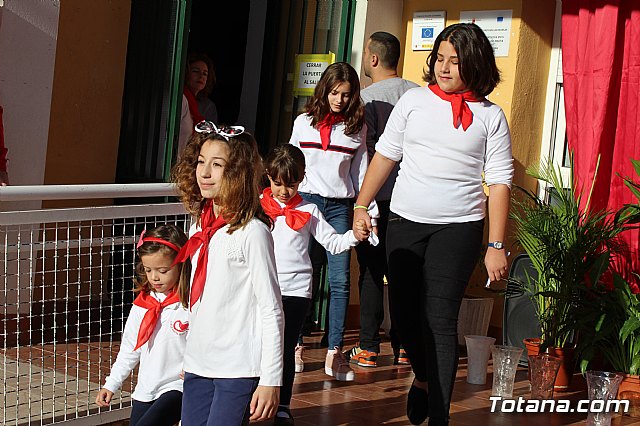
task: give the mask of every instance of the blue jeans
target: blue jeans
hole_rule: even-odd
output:
[[[237,426],[249,424],[249,406],[253,394],[258,384],[258,378],[206,378],[185,371],[182,407],[182,426]]]
[[[326,251],[328,267],[329,288],[330,292],[328,345],[330,350],[336,347],[342,348],[346,314],[349,302],[350,282],[350,256],[352,252],[348,251],[337,255],[332,255]],[[349,199],[333,199],[314,194],[300,193],[303,199],[316,205],[327,221],[338,233],[343,234],[350,230],[352,226],[352,211],[353,201]],[[315,261],[312,253],[315,249],[311,246],[319,246],[314,240],[310,247],[310,253],[315,270],[318,266]]]

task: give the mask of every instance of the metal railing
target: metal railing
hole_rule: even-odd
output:
[[[98,409],[94,402],[96,393],[102,385],[118,352],[120,336],[133,300],[132,283],[136,259],[135,242],[141,231],[164,223],[173,223],[187,231],[191,219],[179,203],[150,204],[0,212],[0,325],[1,353],[0,420],[7,425],[40,424],[98,424],[128,418],[135,379],[135,372],[114,397],[108,409]],[[33,187],[0,187],[0,201],[170,196],[175,194],[170,184],[139,184],[135,185],[100,185]]]

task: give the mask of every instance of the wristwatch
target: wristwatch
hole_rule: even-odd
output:
[[[502,241],[493,241],[495,242],[490,242],[488,243],[488,247],[490,247],[500,250],[504,248],[504,245]]]

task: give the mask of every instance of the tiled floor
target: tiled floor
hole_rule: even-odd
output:
[[[356,381],[348,383],[334,381],[324,374],[324,358],[327,350],[318,346],[319,336],[313,336],[307,343],[309,347],[304,353],[305,371],[296,376],[292,409],[296,426],[313,425],[410,425],[406,416],[406,392],[414,378],[409,366],[393,366],[390,344],[384,342],[378,368],[363,368],[355,366]],[[466,383],[466,357],[461,356],[451,407],[451,425],[479,426],[484,425],[585,425],[586,414],[571,413],[563,414],[531,414],[490,413],[490,398],[491,392],[492,374],[490,365],[486,385],[471,385]],[[555,394],[555,399],[586,399],[586,386],[581,376],[575,375],[575,392]],[[519,369],[514,390],[514,397],[528,398],[530,394],[526,369]],[[640,419],[616,414],[611,425],[640,426]],[[347,335],[345,347],[354,344],[358,335],[352,332]]]
[[[106,375],[117,351],[117,344],[84,344],[30,347],[3,352],[4,363],[0,374],[4,379],[1,391],[4,405],[0,411],[0,420],[16,416],[23,419],[31,413],[33,421],[39,413],[43,417],[81,411],[83,416],[97,412],[93,399],[102,377]],[[392,366],[392,353],[389,342],[383,343],[378,367],[369,369],[356,367],[356,382],[338,382],[324,374],[324,359],[327,349],[319,347],[320,335],[316,334],[307,340],[305,355],[305,371],[296,376],[292,409],[296,425],[409,425],[405,414],[406,392],[413,378],[410,366]],[[484,425],[585,425],[586,414],[571,413],[519,414],[490,412],[492,371],[489,365],[487,385],[471,385],[466,383],[466,358],[463,353],[460,360],[451,409],[451,425],[479,426]],[[574,392],[555,394],[556,399],[569,399],[573,401],[586,398],[585,384],[580,375],[574,375]],[[526,369],[520,369],[517,374],[513,397],[529,398],[529,386]],[[612,422],[614,426],[640,426],[640,419],[615,414]],[[130,383],[123,393],[114,395],[116,404],[129,400]],[[345,348],[356,343],[357,332],[347,332]],[[23,391],[32,388],[30,399]],[[126,422],[117,422],[117,426],[126,426]],[[261,424],[271,425],[271,421]]]
[[[0,375],[2,379],[0,387],[0,424],[49,424],[55,419],[59,421],[95,414],[98,410],[94,402],[96,392],[104,378],[108,374],[110,365],[118,351],[118,345],[109,343],[77,343],[69,344],[30,346],[0,350]],[[116,394],[112,402],[112,408],[129,405],[130,398],[131,382],[127,381],[123,387],[123,391]]]

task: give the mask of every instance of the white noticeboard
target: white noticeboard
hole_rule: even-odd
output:
[[[460,14],[460,23],[475,23],[483,30],[493,47],[495,56],[498,57],[504,57],[508,56],[510,41],[512,14],[512,10],[486,10],[482,11],[462,11]]]
[[[413,17],[412,44],[412,48],[414,51],[423,50],[432,50],[435,39],[439,34],[440,32],[444,30],[446,13],[445,11],[428,11],[424,12],[414,12]]]

